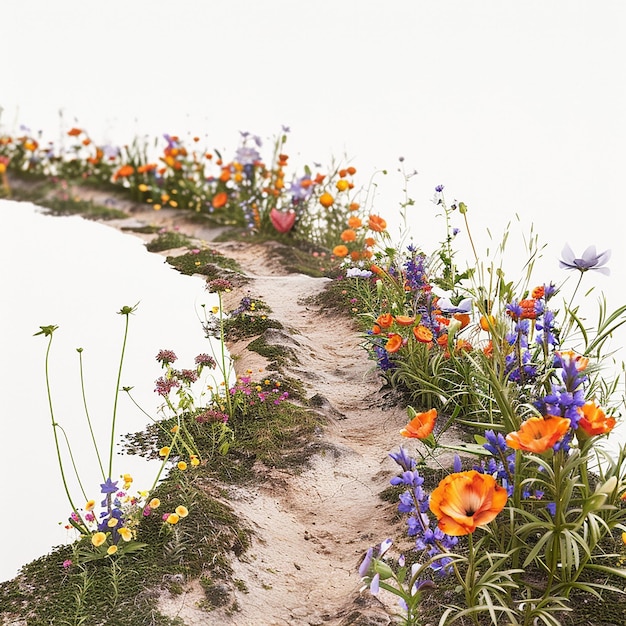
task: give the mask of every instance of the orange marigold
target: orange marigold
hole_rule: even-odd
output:
[[[337,257],[342,258],[348,255],[349,251],[349,249],[344,245],[338,245],[333,248],[333,255]]]
[[[320,196],[319,201],[322,206],[326,208],[328,208],[333,205],[334,201],[333,197],[330,193],[326,192]]]
[[[497,484],[492,475],[478,473],[475,469],[465,472],[453,473],[444,478],[430,496],[429,506],[434,515],[438,518],[438,527],[448,535],[461,536],[473,533],[477,527],[490,523],[504,508],[508,499],[507,490],[503,487]]]
[[[552,448],[565,434],[570,426],[570,419],[549,415],[545,417],[531,417],[522,423],[518,431],[510,433],[506,436],[506,442],[508,446],[514,449],[540,454]]]
[[[359,217],[355,216],[351,216],[348,220],[348,224],[349,228],[354,229],[358,228],[362,226],[362,221]]]
[[[386,221],[379,216],[375,215],[369,215],[368,225],[369,229],[375,232],[383,232],[387,227]]]
[[[401,326],[409,326],[413,325],[415,321],[415,317],[411,316],[398,315],[395,319],[396,323]]]
[[[356,233],[354,230],[350,229],[346,229],[341,233],[340,237],[342,241],[347,242],[353,242],[357,239]]]

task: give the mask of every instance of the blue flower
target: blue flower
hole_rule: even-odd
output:
[[[561,254],[562,258],[559,261],[559,267],[566,269],[572,269],[577,270],[583,273],[589,270],[594,270],[608,276],[610,272],[609,268],[603,266],[609,261],[611,254],[611,250],[607,250],[598,254],[594,245],[590,246],[583,252],[582,257],[576,257],[569,244],[565,244]]]
[[[118,491],[117,484],[118,481],[113,482],[109,476],[104,483],[100,485],[102,494],[107,494],[114,493]]]

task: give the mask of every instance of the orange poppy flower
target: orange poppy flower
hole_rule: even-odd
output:
[[[326,176],[319,173],[318,173],[314,181],[316,184],[320,184],[324,181],[325,177]]]
[[[470,315],[466,313],[455,313],[452,317],[461,323],[460,329],[464,328],[469,324],[470,320]]]
[[[334,199],[332,195],[330,193],[326,192],[320,196],[319,201],[322,206],[326,208],[329,208],[334,203]]]
[[[355,174],[357,170],[353,166],[349,166],[347,169],[347,173],[351,175],[351,176]]]
[[[375,324],[379,325],[381,328],[385,329],[389,328],[392,324],[394,319],[390,313],[381,314],[377,319]]]
[[[376,242],[374,238],[370,237],[366,237],[364,241],[365,245],[369,247],[373,247],[374,246]]]
[[[212,204],[213,208],[217,209],[225,206],[228,200],[228,196],[226,192],[218,192],[212,199]]]
[[[430,409],[430,411],[418,413],[400,432],[401,435],[408,438],[426,439],[433,431],[437,415],[436,409]]]
[[[354,230],[350,229],[346,229],[341,233],[340,237],[342,241],[347,242],[354,242],[356,239],[356,233]]]
[[[349,228],[354,229],[358,228],[362,226],[362,221],[359,217],[355,216],[351,216],[348,220],[348,224]]]
[[[375,324],[374,324],[372,328],[372,334],[377,335],[379,335],[381,332],[381,328],[379,325]]]
[[[388,340],[385,346],[385,350],[389,353],[395,353],[399,351],[403,343],[403,339],[401,335],[395,333],[389,334]]]
[[[78,128],[74,127],[75,128],[72,128],[67,132],[68,136],[79,136],[82,132],[82,130]]]
[[[538,286],[533,289],[532,294],[532,298],[536,299],[540,299],[544,297],[545,293],[545,287],[543,286]]]
[[[386,221],[379,216],[375,215],[370,215],[368,223],[369,229],[375,232],[383,232],[387,227]]]
[[[415,321],[415,317],[410,316],[398,315],[395,319],[396,323],[401,326],[409,326],[413,325]]]
[[[478,473],[475,469],[465,472],[453,473],[444,478],[430,496],[430,509],[438,520],[438,527],[448,535],[461,536],[473,533],[477,527],[487,524],[496,518],[505,506],[508,498],[506,489],[496,483],[495,479],[491,475]]]
[[[341,178],[344,178],[347,174],[347,170],[345,169],[340,169],[338,173]]]
[[[439,346],[444,347],[448,345],[448,335],[449,334],[445,333],[438,336],[436,342]]]
[[[135,170],[133,166],[129,165],[124,165],[115,172],[113,176],[113,180],[116,181],[120,178],[124,178],[129,176],[133,174]]]
[[[433,339],[433,335],[432,331],[425,326],[419,325],[413,328],[413,333],[415,338],[418,342],[425,343],[430,343]]]
[[[349,249],[344,245],[338,245],[333,248],[333,255],[337,257],[342,258],[348,255],[349,251]]]
[[[229,180],[231,176],[231,173],[229,168],[223,168],[219,177],[220,182],[225,182]]]
[[[565,434],[569,428],[570,424],[570,419],[551,415],[544,417],[532,417],[523,422],[518,431],[510,433],[506,436],[506,442],[508,446],[514,449],[540,454],[552,448]]]
[[[578,431],[582,430],[586,435],[591,436],[599,435],[609,433],[614,427],[617,421],[612,417],[607,417],[601,408],[592,401],[588,401],[583,406],[578,409],[581,417],[578,423]]]

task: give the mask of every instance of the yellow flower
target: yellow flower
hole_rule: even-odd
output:
[[[336,186],[337,190],[340,191],[344,191],[348,189],[349,185],[348,181],[344,179],[341,179],[337,181]]]
[[[186,462],[184,461],[179,461],[177,465],[178,469],[182,471],[185,471],[187,468],[188,467]]]
[[[142,192],[144,192],[148,191],[149,187],[146,184],[142,183],[138,185],[138,190]]]
[[[325,192],[320,196],[319,201],[322,206],[326,208],[329,208],[334,203],[334,199],[332,195],[327,192]]]
[[[106,534],[103,532],[96,532],[92,537],[91,541],[94,546],[97,547],[101,546],[106,540]]]
[[[178,425],[174,425],[170,430],[170,432],[174,433],[178,432],[179,428],[179,426]]]
[[[131,540],[132,538],[132,533],[128,528],[124,527],[123,527],[118,530],[118,531],[123,540],[127,542]]]
[[[107,523],[107,526],[111,528],[113,528],[118,525],[119,520],[115,518],[110,518]]]
[[[155,509],[159,507],[161,503],[160,504],[160,500],[158,498],[154,498],[149,502],[149,506],[151,509]]]
[[[217,315],[219,311],[219,306],[213,306],[211,310],[214,315]]]
[[[172,525],[177,524],[180,518],[179,514],[174,513],[170,513],[172,514],[169,514],[166,520],[166,522]]]
[[[166,446],[165,446],[161,448],[159,452],[159,455],[163,457],[168,456],[170,452],[170,447]]]
[[[163,207],[159,204],[154,204],[153,207],[153,209],[158,211],[159,210]]]
[[[195,456],[192,456],[190,460],[192,466],[197,466],[200,464],[200,460]]]
[[[95,501],[94,500],[90,500],[86,503],[85,508],[86,511],[91,511],[94,509],[95,505]]]
[[[118,549],[116,545],[111,545],[107,550],[107,554],[110,555],[112,555],[116,553]]]
[[[185,506],[181,505],[175,509],[175,513],[181,518],[185,518],[188,514],[188,510]]]

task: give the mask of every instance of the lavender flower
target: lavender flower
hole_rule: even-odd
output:
[[[559,267],[566,269],[572,269],[577,270],[583,273],[589,270],[594,270],[606,275],[610,275],[610,269],[604,266],[610,258],[611,254],[611,249],[597,254],[595,245],[590,246],[583,252],[582,257],[576,257],[570,246],[566,242],[561,254],[562,258],[559,261]]]

